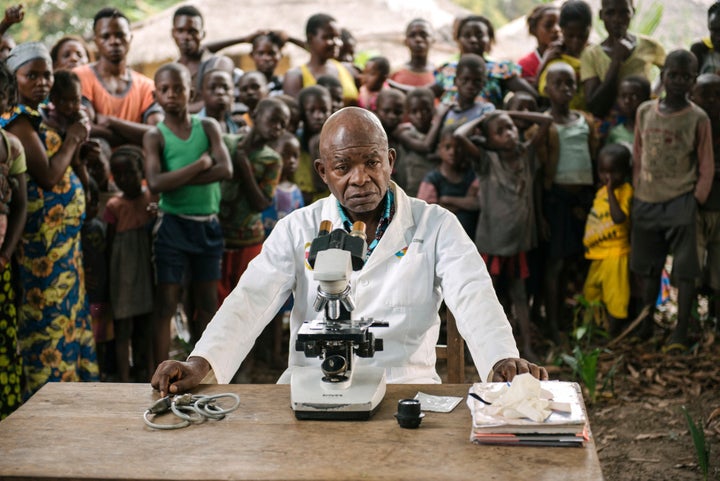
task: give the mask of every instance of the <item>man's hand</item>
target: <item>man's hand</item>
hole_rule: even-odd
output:
[[[210,365],[206,360],[200,357],[190,357],[186,362],[171,360],[163,361],[158,367],[153,375],[151,382],[152,387],[160,391],[160,395],[163,397],[169,394],[175,394],[187,391],[199,385],[202,380],[210,370]]]
[[[548,380],[548,374],[545,368],[532,363],[524,359],[518,358],[507,358],[497,362],[493,368],[493,374],[491,382],[510,382],[516,375],[529,372],[534,377],[540,380]]]

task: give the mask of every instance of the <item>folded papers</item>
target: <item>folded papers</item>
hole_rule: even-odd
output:
[[[540,381],[527,374],[522,374],[515,377],[511,383],[477,383],[470,387],[467,403],[472,413],[472,424],[471,441],[480,444],[506,444],[542,446],[582,446],[589,434],[586,413],[580,387],[577,383],[557,381]]]

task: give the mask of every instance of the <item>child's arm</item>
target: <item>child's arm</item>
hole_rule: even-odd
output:
[[[536,99],[539,97],[537,90],[525,79],[517,75],[504,80],[503,82],[505,89],[514,92],[526,92],[531,95]]]
[[[16,135],[21,142],[25,149],[27,168],[28,173],[39,186],[46,190],[51,190],[62,178],[67,168],[72,161],[76,150],[85,140],[89,129],[83,123],[75,122],[69,127],[61,147],[52,157],[48,158],[45,146],[27,118],[20,116],[9,126],[8,131]]]
[[[233,160],[235,179],[243,185],[244,189],[244,193],[253,209],[257,212],[262,212],[272,204],[272,197],[268,197],[256,180],[249,158],[250,150],[253,143],[251,138],[254,131],[249,135],[245,136],[238,145]],[[275,185],[276,187],[281,170],[278,167],[275,178]],[[274,192],[274,185],[272,189]]]
[[[617,94],[617,89],[619,81],[619,72],[623,62],[629,57],[634,47],[628,40],[623,40],[616,42],[610,54],[611,62],[604,79],[600,79],[597,77],[589,78],[583,82],[586,102],[589,111],[597,117],[603,118],[615,103]]]
[[[479,123],[483,121],[484,116],[472,120],[463,124],[455,130],[454,135],[455,139],[458,140],[467,154],[474,158],[481,158],[483,153],[483,149],[481,146],[470,140],[470,135]]]
[[[154,125],[162,119],[159,114],[152,114],[148,119],[148,124],[132,122],[108,115],[97,114],[95,123],[92,124],[92,135],[105,138],[113,145],[119,145],[123,143],[130,143],[136,145],[142,145],[145,134],[152,129]]]
[[[610,214],[611,218],[615,224],[621,224],[627,220],[627,215],[622,209],[619,203],[616,195],[613,188],[611,186],[611,181],[609,178],[605,185],[608,193],[608,199]]]
[[[197,160],[179,169],[172,171],[163,171],[161,158],[163,148],[162,135],[158,129],[154,128],[144,136],[143,144],[143,148],[145,156],[145,175],[147,180],[148,186],[153,193],[158,193],[170,191],[177,189],[187,184],[198,174],[212,167],[213,161],[209,154],[205,153]]]
[[[202,124],[210,144],[210,154],[213,164],[210,168],[195,175],[188,183],[193,185],[202,184],[206,184],[219,181],[232,179],[233,175],[233,166],[231,162],[229,153],[222,139],[222,135],[219,124],[215,119],[207,117],[202,119]]]
[[[509,111],[508,113],[511,117],[513,119],[525,120],[534,123],[538,125],[538,129],[533,137],[526,142],[526,146],[532,145],[536,146],[545,141],[549,129],[552,124],[553,120],[549,115],[534,112],[518,111]]]
[[[450,104],[441,104],[437,109],[432,122],[431,127],[427,134],[422,138],[418,138],[411,135],[409,129],[399,126],[393,134],[395,137],[403,146],[412,151],[423,154],[434,152],[437,141],[437,137],[443,124],[443,121],[450,107]]]
[[[469,188],[465,196],[440,196],[438,202],[440,205],[454,212],[459,210],[474,211],[479,210],[479,200],[478,198],[479,184],[476,178]]]
[[[704,204],[708,197],[711,190],[715,171],[711,123],[709,119],[705,119],[698,123],[696,138],[697,168],[698,175],[695,187],[694,195],[699,204]]]
[[[302,75],[299,69],[295,68],[285,73],[283,80],[283,89],[284,93],[293,97],[296,98],[303,87]]]

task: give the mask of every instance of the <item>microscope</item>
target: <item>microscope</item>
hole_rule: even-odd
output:
[[[375,352],[383,349],[382,339],[377,338],[369,331],[369,327],[387,327],[387,323],[366,319],[352,320],[351,314],[355,307],[351,293],[350,278],[353,270],[359,270],[363,267],[367,247],[365,239],[365,224],[357,221],[349,234],[341,228],[331,231],[332,223],[326,220],[321,223],[318,235],[311,244],[308,261],[313,270],[314,279],[319,282],[318,290],[313,309],[324,314],[322,319],[305,321],[298,332],[295,349],[304,352],[306,357],[319,357],[322,361],[320,370],[316,367],[295,367],[291,377],[291,404],[297,419],[358,420],[368,420],[385,395],[386,384],[384,367],[358,366],[357,359],[373,357]]]

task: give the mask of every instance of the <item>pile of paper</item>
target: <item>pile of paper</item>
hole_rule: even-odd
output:
[[[539,381],[527,373],[515,377],[512,383],[476,383],[470,388],[467,402],[472,414],[472,424],[471,441],[479,444],[538,446],[581,446],[588,437],[587,418],[580,388],[577,383],[554,381]]]

